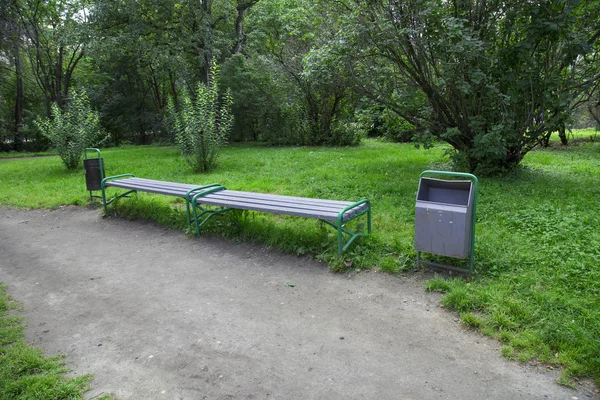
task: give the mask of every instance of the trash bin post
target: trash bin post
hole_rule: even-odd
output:
[[[474,265],[474,253],[475,233],[476,213],[476,209],[478,193],[478,180],[476,176],[472,174],[466,173],[444,171],[426,170],[421,173],[419,177],[419,186],[420,188],[422,178],[426,175],[437,175],[453,177],[462,177],[467,178],[473,183],[473,192],[471,213],[470,220],[471,218],[470,235],[469,258],[469,272],[473,273]],[[417,249],[417,266],[421,266],[421,251]],[[443,266],[449,269],[458,269],[445,266]],[[419,193],[417,196],[417,201],[419,201],[418,197]],[[453,181],[445,181],[449,183]],[[463,271],[465,270],[461,269],[459,270]]]

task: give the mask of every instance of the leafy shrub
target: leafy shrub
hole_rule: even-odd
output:
[[[42,118],[35,121],[42,134],[49,139],[52,145],[58,152],[62,161],[69,170],[75,170],[80,164],[84,149],[88,147],[97,146],[106,140],[110,136],[101,129],[99,116],[98,112],[92,110],[86,91],[73,92],[64,110],[60,109],[56,103],[52,104],[51,111],[52,118]]]
[[[362,139],[366,136],[366,132],[364,128],[360,123],[354,122],[348,122],[344,123],[340,123],[336,124],[332,130],[332,133],[330,141],[331,145],[338,146],[354,146],[359,145]]]
[[[197,172],[204,172],[214,169],[217,164],[217,158],[220,150],[226,143],[233,124],[232,103],[231,93],[228,89],[221,99],[219,93],[219,70],[217,64],[213,63],[210,73],[210,77],[208,85],[199,82],[193,99],[186,91],[182,93],[180,104],[178,108],[170,98],[167,113],[167,121],[174,134],[183,156],[192,169]]]
[[[357,121],[364,126],[368,137],[375,137],[384,138],[391,141],[400,142],[411,142],[413,135],[418,132],[413,125],[389,108],[379,105],[373,104],[369,100],[361,99],[362,104],[355,112]]]

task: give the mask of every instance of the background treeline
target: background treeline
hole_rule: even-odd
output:
[[[5,0],[0,3],[0,151],[41,151],[49,146],[34,120],[51,116],[52,103],[62,109],[68,106],[71,93],[85,90],[113,144],[172,143],[176,135],[164,121],[170,98],[176,105],[201,82],[207,83],[214,60],[221,66],[221,86],[232,91],[234,122],[230,140],[287,145],[355,145],[365,136],[382,136],[401,141],[413,140],[426,146],[439,139],[452,145],[454,160],[473,172],[505,170],[519,163],[525,154],[535,146],[547,144],[550,133],[558,131],[566,141],[568,128],[594,126],[600,124],[600,50],[600,3],[596,0],[501,1],[487,0],[337,0]]]

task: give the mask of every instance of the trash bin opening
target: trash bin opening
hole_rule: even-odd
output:
[[[471,193],[473,185],[471,181],[451,181],[429,178],[421,178],[418,191],[417,198],[418,201],[424,201],[464,206],[469,206],[469,202],[471,198]]]

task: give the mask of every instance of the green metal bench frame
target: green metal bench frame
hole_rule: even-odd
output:
[[[107,200],[106,187],[120,187],[111,185],[111,182],[136,177],[132,174],[122,174],[104,178],[101,183],[102,199],[105,213],[106,215],[108,205],[123,197],[130,197],[130,195],[139,191],[153,192],[152,183],[166,185],[180,185],[172,188],[174,193],[160,193],[175,196],[184,197],[186,204],[186,216],[189,229],[194,231],[199,236],[202,228],[212,217],[223,214],[234,209],[240,209],[291,215],[295,214],[279,210],[277,212],[266,209],[254,209],[251,205],[237,206],[231,206],[215,204],[210,205],[206,204],[209,195],[223,191],[227,192],[226,188],[219,184],[214,184],[188,188],[184,196],[181,191],[183,187],[188,185],[170,182],[143,180],[145,184],[121,184],[126,191]],[[342,256],[344,252],[357,238],[368,236],[371,232],[371,207],[368,199],[363,199],[355,203],[339,202],[349,204],[339,211],[336,218],[332,220],[309,215],[299,215],[306,217],[318,219],[337,230],[338,242],[338,255]],[[347,228],[345,224],[367,213],[367,233],[359,232],[353,232]],[[292,199],[288,196],[271,195],[274,203],[276,199]],[[328,200],[324,200],[304,198],[299,198],[308,201],[314,201],[331,202]],[[349,216],[345,214],[360,206],[359,211]],[[350,236],[344,244],[344,235]],[[257,193],[257,202],[261,195]],[[212,203],[219,203],[215,199]],[[213,205],[217,208],[208,208]],[[239,193],[251,193],[249,192],[235,192]],[[276,208],[285,208],[281,206]]]

